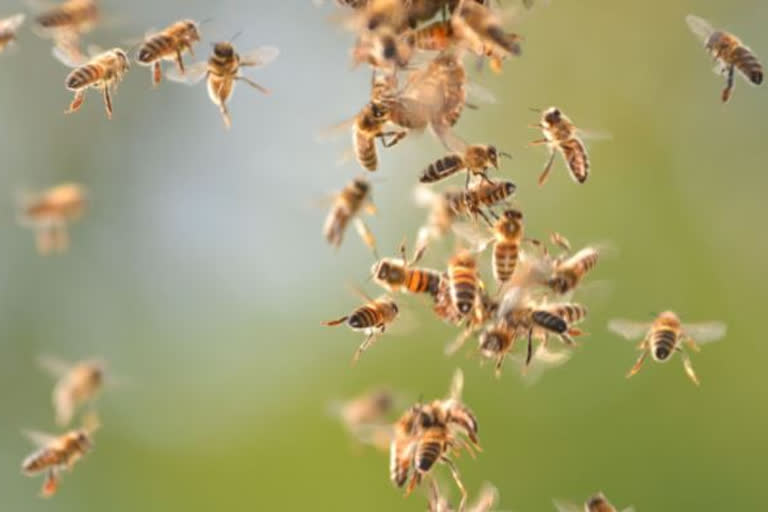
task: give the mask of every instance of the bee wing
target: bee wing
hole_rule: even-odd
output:
[[[565,502],[558,500],[553,500],[553,505],[557,508],[558,512],[581,512],[584,508],[569,502]]]
[[[621,512],[635,512],[635,508],[632,506],[626,508]]]
[[[20,13],[0,20],[0,33],[11,32],[15,32],[23,23],[27,15]]]
[[[478,497],[474,504],[468,509],[474,512],[489,512],[498,501],[499,493],[496,487],[487,482],[483,484]]]
[[[452,229],[457,236],[470,244],[471,250],[478,253],[482,253],[495,238],[487,232],[478,227],[478,225],[466,222],[453,223]]]
[[[505,286],[503,293],[503,296],[499,304],[497,315],[498,318],[502,318],[512,310],[519,306],[527,295],[527,293],[523,287],[517,286]]]
[[[348,135],[356,121],[356,116],[355,116],[333,125],[323,128],[317,132],[315,137],[317,141],[326,141],[330,139],[337,138],[342,135]]]
[[[92,434],[101,428],[102,424],[99,416],[97,412],[93,410],[91,410],[83,416],[82,425],[83,429],[90,434]]]
[[[611,319],[608,324],[608,329],[617,334],[629,340],[641,338],[647,333],[651,326],[651,324],[638,322],[622,319]]]
[[[420,207],[431,207],[434,203],[437,198],[438,194],[433,191],[432,188],[426,185],[421,184],[414,187],[413,192],[413,198],[416,205]]]
[[[265,66],[276,59],[280,52],[278,48],[273,46],[262,46],[240,55],[240,64],[244,66],[259,67]]]
[[[581,129],[579,128],[575,130],[582,139],[587,140],[597,141],[612,140],[614,136],[609,132],[597,130],[585,129]]]
[[[570,360],[572,356],[572,351],[566,350],[556,351],[552,351],[544,345],[539,344],[532,357],[530,364],[526,365],[526,357],[521,354],[517,354],[508,356],[514,364],[522,371],[521,379],[526,386],[532,386],[538,382],[545,374],[549,370],[562,366]]]
[[[52,55],[60,62],[66,66],[72,68],[76,68],[82,66],[88,61],[85,56],[78,52],[67,51],[59,45],[52,46]]]
[[[690,337],[698,344],[703,344],[715,341],[725,336],[727,328],[725,323],[719,322],[705,322],[707,323],[687,324],[683,324],[682,328],[686,335]]]
[[[41,448],[49,446],[53,444],[58,440],[57,436],[47,433],[34,430],[23,430],[22,434],[36,446]]]
[[[457,368],[454,373],[452,379],[449,391],[449,398],[458,401],[460,400],[463,389],[464,384],[464,380],[463,371],[459,368]]]
[[[70,372],[74,365],[70,362],[65,361],[50,355],[42,355],[38,357],[38,362],[39,366],[52,376],[59,378],[63,377]]]
[[[184,74],[176,67],[170,68],[166,71],[166,75],[169,80],[191,86],[196,84],[207,75],[208,65],[207,61],[199,61],[186,68]]]
[[[467,86],[468,94],[472,99],[482,103],[493,104],[497,103],[497,99],[494,93],[488,89],[481,85],[475,82],[468,82]]]
[[[707,20],[692,14],[688,14],[685,19],[688,26],[691,32],[700,39],[704,43],[708,42],[709,37],[716,31]]]

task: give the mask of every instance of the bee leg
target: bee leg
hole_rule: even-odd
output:
[[[501,354],[497,359],[495,367],[495,374],[496,378],[500,378],[502,373],[502,369],[506,354]]]
[[[460,491],[462,497],[460,501],[458,511],[461,512],[464,510],[466,503],[468,495],[466,489],[461,481],[459,473],[457,468],[451,460],[444,456],[442,456],[441,459],[449,468],[451,472],[453,478],[456,484]]]
[[[231,116],[225,102],[222,101],[219,106],[221,115],[226,129],[230,129],[232,124],[231,120]]]
[[[692,380],[695,385],[700,386],[700,383],[693,368],[690,358],[686,352],[678,348],[678,350],[681,354],[686,375]]]
[[[465,189],[469,189],[470,181],[471,177],[471,173],[468,169],[466,176]]]
[[[462,348],[473,332],[472,329],[467,328],[461,333],[457,337],[450,345],[446,346],[445,351],[445,355],[451,355],[455,353]]]
[[[179,48],[176,52],[176,60],[177,66],[179,70],[182,75],[185,74],[185,67],[183,61],[182,54],[183,48]]]
[[[243,76],[239,76],[235,79],[246,83],[252,87],[258,90],[264,94],[270,94],[270,90],[249,79]]]
[[[544,138],[542,139],[538,139],[530,142],[528,145],[529,146],[545,145],[550,143],[549,139]],[[538,125],[529,125],[530,127],[539,128],[541,127]]]
[[[65,113],[69,114],[79,110],[83,103],[85,98],[85,89],[80,89],[75,92],[72,102],[70,104],[69,109]]]
[[[52,233],[55,233],[55,248],[59,253],[63,253],[68,249],[69,245],[69,239],[68,232],[66,226],[62,224],[63,225],[58,225]]]
[[[58,476],[55,468],[51,468],[46,475],[46,477],[41,490],[41,496],[47,498],[52,496],[56,493],[58,486]]]
[[[107,84],[104,84],[103,91],[103,95],[105,106],[107,118],[111,120],[113,111],[112,104],[111,95],[109,87]]]
[[[380,259],[377,249],[376,239],[372,232],[365,222],[360,218],[358,217],[354,219],[355,228],[358,234],[367,247],[371,250],[376,260]]]
[[[527,348],[527,352],[524,371],[529,367],[532,359],[533,353],[533,329],[528,330]]]
[[[421,474],[416,470],[411,478],[411,479],[405,493],[405,497],[409,496],[413,491],[421,482]]]
[[[37,228],[36,235],[36,246],[39,254],[43,255],[48,254],[51,250],[53,246],[53,238],[52,233],[50,228],[47,227]]]
[[[475,209],[475,213],[479,214],[489,226],[493,227],[493,224],[485,213],[479,208]]]
[[[553,150],[550,150],[550,157],[543,171],[538,180],[539,186],[543,186],[547,180],[550,172],[553,165],[556,154]]]
[[[157,86],[161,82],[162,78],[162,70],[161,65],[159,60],[153,64],[152,75],[153,86]]]
[[[644,350],[643,352],[629,372],[627,373],[626,378],[629,378],[633,376],[638,373],[642,366],[648,354],[648,350]]]
[[[377,334],[373,333],[368,335],[358,348],[355,353],[352,360],[352,364],[353,366],[357,363],[363,352],[369,348],[377,339]]]
[[[722,102],[724,103],[728,101],[731,95],[734,85],[734,74],[735,70],[734,66],[729,66],[727,70],[727,77],[726,86],[721,95]]]
[[[336,326],[341,324],[347,321],[349,317],[350,316],[344,316],[340,318],[335,320],[334,320],[322,322],[322,325],[327,326]]]

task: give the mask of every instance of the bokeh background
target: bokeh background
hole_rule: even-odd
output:
[[[719,104],[722,80],[710,73],[711,62],[684,25],[684,16],[691,11],[741,35],[759,55],[768,56],[768,4],[761,1],[551,1],[523,17],[516,29],[525,36],[524,57],[509,63],[500,77],[486,72],[473,78],[495,92],[500,102],[465,114],[457,129],[468,140],[494,143],[515,156],[503,164],[503,177],[515,180],[532,237],[558,230],[575,242],[610,241],[619,251],[599,266],[593,279],[612,282],[611,293],[593,298],[584,343],[569,363],[528,388],[509,366],[500,382],[474,359],[443,357],[442,348],[455,332],[431,317],[423,301],[402,298],[412,330],[383,338],[352,370],[348,362],[361,337],[345,329],[322,329],[320,322],[351,310],[359,301],[346,290],[350,282],[377,292],[365,279],[373,257],[351,232],[337,253],[325,245],[320,232],[325,210],[316,205],[360,172],[353,163],[335,164],[349,139],[320,145],[315,133],[354,114],[367,99],[368,73],[348,71],[347,49],[352,39],[327,21],[331,8],[317,9],[309,1],[181,0],[122,2],[104,1],[112,25],[93,32],[88,41],[109,47],[181,17],[209,18],[198,53],[241,30],[240,47],[275,44],[283,51],[276,63],[249,75],[273,91],[271,97],[240,87],[231,104],[235,129],[227,134],[204,89],[166,83],[152,91],[148,69],[135,67],[118,90],[113,121],[106,121],[99,95],[90,92],[81,112],[63,116],[71,96],[62,86],[67,70],[50,57],[49,46],[24,27],[18,51],[0,59],[0,148],[0,406],[0,509],[9,511],[326,510],[424,510],[422,496],[403,497],[388,483],[388,455],[355,446],[328,411],[328,403],[386,384],[409,398],[442,396],[457,365],[465,369],[465,398],[479,416],[484,451],[476,461],[462,456],[459,469],[473,495],[486,480],[499,487],[504,510],[549,511],[554,497],[580,501],[601,488],[618,505],[634,504],[639,511],[765,509],[766,406],[768,349],[763,334],[766,279],[765,189],[767,90],[749,87],[739,78],[731,104]],[[41,481],[20,476],[19,462],[31,449],[20,428],[56,431],[49,402],[52,380],[35,365],[41,352],[69,359],[104,356],[122,384],[109,389],[98,403],[104,425],[92,454],[64,477],[59,495],[50,503],[37,498]],[[641,319],[669,307],[690,321],[721,319],[729,324],[728,338],[692,356],[703,385],[698,390],[686,379],[679,358],[664,366],[650,364],[630,382],[623,375],[637,357],[632,345],[605,331],[606,322],[615,315]],[[383,152],[374,192],[380,214],[370,220],[383,253],[392,253],[405,235],[411,240],[427,213],[411,204],[410,188],[422,166],[441,154],[440,146],[427,134]],[[92,200],[87,216],[72,229],[72,248],[65,256],[38,257],[31,232],[16,225],[15,195],[66,181],[84,183]],[[538,133],[526,127],[536,116],[527,107],[561,106],[581,127],[613,133],[613,140],[590,143],[594,174],[584,187],[573,184],[559,161],[546,188],[535,184],[546,157],[543,149],[525,147]],[[427,255],[426,265],[441,267],[453,244],[449,240]],[[3,0],[3,15],[25,8],[19,0]]]

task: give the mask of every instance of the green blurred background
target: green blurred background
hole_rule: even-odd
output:
[[[500,382],[474,359],[443,357],[442,348],[455,332],[432,318],[422,300],[400,300],[415,328],[403,336],[385,336],[352,370],[348,362],[361,337],[345,329],[324,329],[318,324],[352,309],[359,301],[344,287],[365,280],[372,256],[351,232],[338,253],[325,246],[320,231],[325,211],[312,205],[359,173],[354,164],[334,165],[348,140],[318,145],[315,132],[354,114],[367,98],[368,73],[347,71],[350,39],[326,21],[330,8],[318,10],[308,1],[104,1],[114,26],[96,31],[88,40],[108,47],[181,17],[215,18],[203,27],[205,45],[243,30],[240,47],[274,44],[283,50],[276,63],[248,75],[274,91],[268,98],[241,86],[231,104],[235,129],[226,133],[204,90],[165,83],[152,91],[148,69],[134,67],[116,95],[114,121],[106,121],[99,95],[91,92],[79,114],[63,116],[71,94],[62,86],[67,70],[49,57],[49,46],[24,27],[18,52],[0,59],[0,145],[2,149],[0,239],[0,510],[79,510],[424,510],[422,496],[402,497],[388,481],[388,455],[354,445],[328,411],[328,402],[386,384],[410,398],[443,396],[456,365],[466,372],[465,398],[479,418],[483,452],[476,461],[462,456],[458,465],[473,495],[485,480],[500,488],[502,509],[522,511],[550,511],[553,496],[579,502],[601,488],[618,505],[634,504],[639,511],[765,509],[766,408],[768,347],[759,333],[766,293],[765,174],[768,91],[738,82],[730,105],[719,104],[722,80],[710,72],[711,62],[685,26],[684,16],[692,11],[741,36],[759,55],[768,56],[768,5],[763,1],[553,1],[525,16],[517,28],[525,36],[524,57],[507,64],[501,77],[487,72],[474,78],[495,92],[500,103],[465,113],[457,131],[471,141],[494,143],[515,156],[503,165],[503,176],[515,181],[532,237],[560,230],[576,245],[607,239],[620,251],[599,265],[593,279],[613,282],[611,296],[594,300],[585,329],[591,334],[569,363],[528,388],[509,366]],[[40,352],[71,359],[102,355],[125,383],[108,391],[99,403],[103,422],[93,453],[64,478],[59,494],[50,503],[37,498],[41,480],[21,477],[18,466],[31,447],[19,432],[24,427],[55,432],[49,398],[52,382],[34,363]],[[698,390],[686,379],[679,358],[664,366],[650,364],[631,382],[623,377],[636,358],[632,345],[605,331],[609,317],[649,318],[649,311],[676,309],[685,321],[724,320],[729,326],[728,338],[692,356],[703,385]],[[383,153],[374,196],[381,213],[370,221],[384,253],[392,252],[405,234],[412,238],[427,213],[410,204],[410,188],[423,165],[441,154],[440,146],[426,134]],[[67,255],[43,258],[36,255],[32,233],[16,225],[13,196],[17,191],[41,189],[66,180],[86,184],[93,200],[87,216],[72,231],[72,248]],[[572,183],[559,160],[546,188],[535,183],[546,158],[544,150],[524,146],[539,134],[525,126],[536,118],[527,108],[560,106],[579,126],[613,133],[613,140],[590,143],[594,172],[585,187]],[[452,246],[448,240],[424,262],[441,267]],[[3,0],[2,15],[23,9],[20,0]]]

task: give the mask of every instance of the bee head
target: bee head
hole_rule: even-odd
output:
[[[185,30],[189,39],[193,41],[200,41],[200,37],[198,25],[195,21],[191,20],[184,20],[183,22]]]
[[[231,59],[234,55],[234,48],[232,44],[228,42],[217,42],[214,46],[213,52],[215,56],[224,59]]]
[[[487,149],[488,158],[491,163],[493,167],[498,169],[499,163],[498,164],[499,154],[497,149],[494,145],[489,145]]]
[[[559,123],[562,119],[562,114],[560,110],[556,107],[552,107],[546,111],[545,110],[544,117],[544,122],[550,125],[554,125]]]
[[[115,48],[113,51],[119,62],[121,69],[126,70],[130,68],[130,61],[125,51],[119,48]]]
[[[510,182],[505,182],[503,186],[505,191],[508,196],[511,196],[516,190],[516,186],[514,183]]]
[[[92,443],[90,438],[88,434],[84,431],[78,431],[76,435],[75,441],[79,448],[84,451],[88,450],[92,447]]]
[[[361,195],[365,195],[369,191],[370,187],[369,183],[365,179],[361,178],[357,178],[353,180],[353,185],[357,192]]]
[[[371,102],[371,112],[375,118],[379,119],[385,117],[388,113],[388,109],[383,104],[376,102]]]

